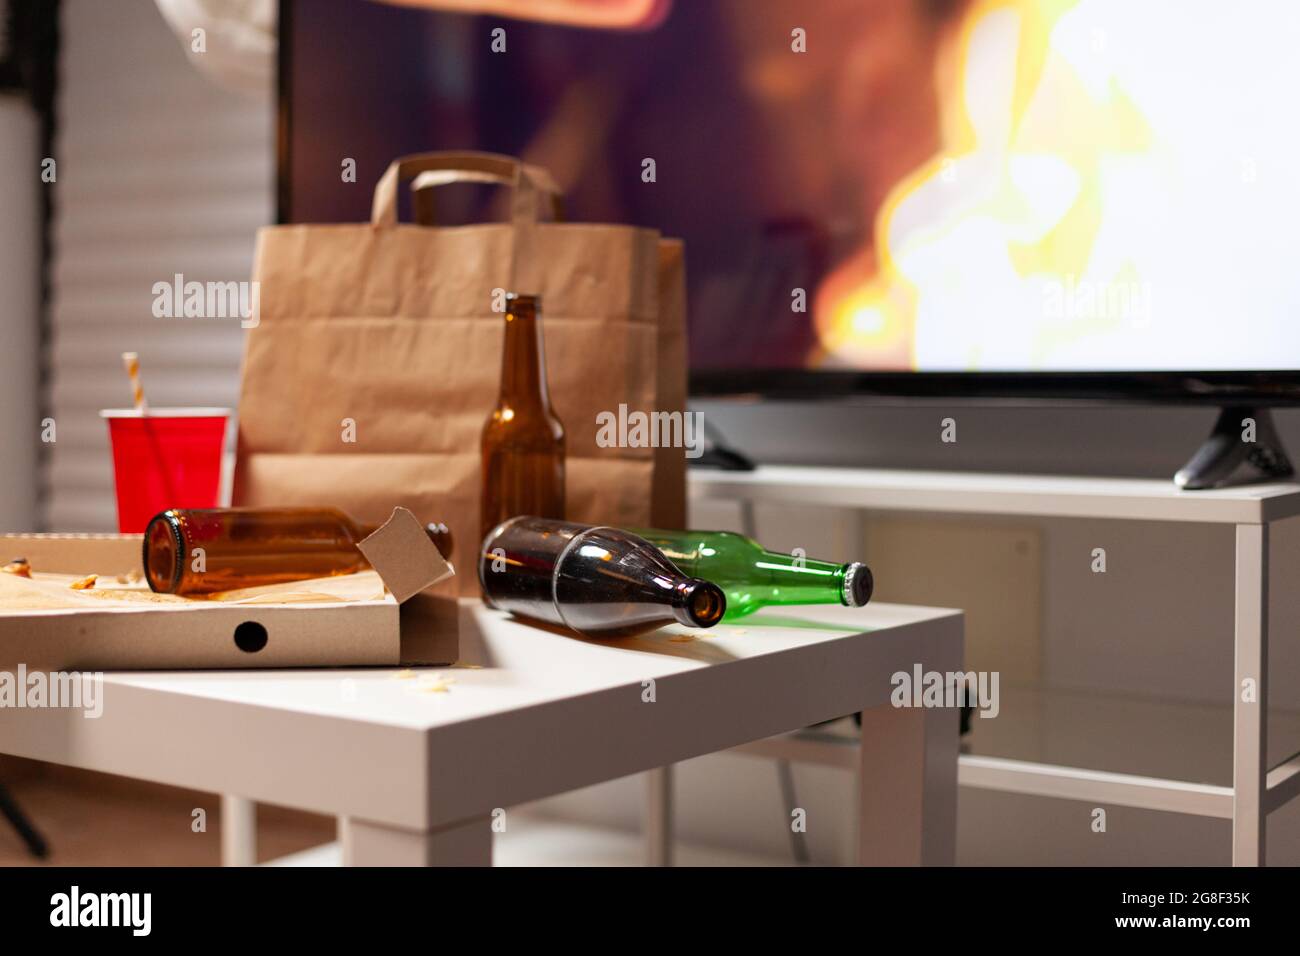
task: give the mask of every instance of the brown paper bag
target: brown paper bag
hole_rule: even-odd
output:
[[[491,153],[413,155],[394,161],[376,187],[371,224],[269,226],[259,232],[255,264],[260,300],[258,324],[247,332],[240,403],[234,502],[240,505],[335,505],[364,522],[381,522],[400,504],[426,521],[443,520],[454,530],[459,593],[477,593],[475,566],[479,541],[480,433],[499,386],[503,317],[492,309],[503,291],[540,294],[550,393],[567,435],[567,517],[584,522],[681,527],[685,518],[685,461],[683,448],[598,447],[597,416],[604,411],[685,411],[684,265],[682,245],[641,227],[539,221],[539,205],[548,194],[558,206],[558,193],[546,172]],[[399,224],[396,218],[398,184],[426,172],[436,182],[493,181],[512,187],[511,222],[448,227]]]

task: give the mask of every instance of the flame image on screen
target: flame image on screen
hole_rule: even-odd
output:
[[[1300,4],[1252,0],[1227,5],[1206,0],[982,0],[966,11],[955,39],[947,84],[941,83],[943,149],[896,185],[876,217],[869,268],[843,266],[818,288],[814,309],[821,367],[942,370],[1300,368],[1300,279],[1295,232],[1300,215],[1300,126],[1293,100],[1300,87]]]

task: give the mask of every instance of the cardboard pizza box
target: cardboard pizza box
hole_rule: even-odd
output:
[[[201,600],[152,593],[142,579],[142,535],[0,534],[0,565],[21,556],[30,562],[31,578],[0,572],[0,669],[25,664],[29,670],[215,669],[313,667],[453,663],[458,656],[457,617],[453,601],[422,592],[454,573],[411,512],[398,508],[387,523],[360,545],[374,570],[243,590]],[[77,590],[71,584],[92,574],[98,575],[94,587]]]

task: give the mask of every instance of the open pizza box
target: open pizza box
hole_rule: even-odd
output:
[[[21,556],[29,561],[31,577],[0,572],[0,668],[25,663],[29,669],[56,670],[193,669],[266,668],[454,663],[458,656],[455,602],[424,590],[454,573],[411,512],[398,507],[388,522],[359,545],[374,570],[189,598],[151,592],[142,577],[142,535],[0,534],[0,564]],[[73,588],[91,575],[97,575],[92,587]]]

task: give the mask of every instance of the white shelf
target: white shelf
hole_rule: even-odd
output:
[[[737,501],[746,533],[753,534],[755,504],[809,504],[874,511],[1205,523],[1235,525],[1233,669],[1231,686],[1255,686],[1256,694],[1231,697],[1231,745],[1231,786],[1206,781],[1221,775],[1221,757],[1202,757],[1192,774],[1159,777],[1128,771],[1082,769],[1078,762],[1046,763],[1039,758],[963,755],[958,778],[964,785],[1040,796],[1113,802],[1120,805],[1232,818],[1232,860],[1235,865],[1263,864],[1267,815],[1300,795],[1300,754],[1271,764],[1265,746],[1267,740],[1269,524],[1300,514],[1300,483],[1262,483],[1204,491],[1183,491],[1167,480],[1047,476],[766,465],[750,472],[692,471],[689,486],[694,499]],[[780,740],[761,742],[744,749],[799,760],[834,763],[843,757],[826,735],[807,732]],[[1117,723],[1105,735],[1067,735],[1091,748],[1109,745],[1108,762],[1131,758],[1129,727],[1142,726],[1147,733],[1161,731],[1158,711]],[[1185,725],[1166,735],[1174,763],[1185,759],[1176,742],[1187,738]],[[1049,729],[1041,714],[1030,731]]]
[[[1122,775],[1151,776],[1211,786],[1231,787],[1233,748],[1231,703],[1205,703],[1002,683],[1000,690],[1000,713],[995,720],[972,715],[971,730],[962,740],[962,753],[990,760],[1009,760],[1069,767]],[[1300,711],[1273,709],[1270,714],[1267,762],[1274,769],[1300,751]],[[851,718],[799,732],[812,749],[856,745],[857,729]],[[834,764],[838,761],[828,752],[819,763]]]
[[[769,465],[747,472],[695,469],[690,472],[691,495],[701,499],[742,500],[758,503],[804,503],[875,510],[1243,524],[1257,524],[1300,515],[1300,483],[1267,483],[1204,491],[1182,491],[1168,480],[1047,476]]]
[[[1232,705],[1202,704],[1150,698],[1003,685],[999,719],[986,721],[974,715],[971,732],[963,738],[958,781],[965,787],[1111,804],[1223,818],[1232,816]],[[737,748],[747,754],[789,759],[850,770],[855,766],[859,734],[852,720],[846,719]],[[1300,712],[1277,710],[1270,715],[1268,778],[1271,809],[1287,802],[1300,786]]]
[[[964,749],[984,757],[1061,765],[1129,775],[1148,775],[1210,785],[1232,786],[1232,702],[1189,702],[1176,699],[1004,684],[1000,688],[1001,711],[997,720],[973,718]],[[1267,762],[1273,767],[1300,751],[1300,713],[1275,708],[1270,713]]]

